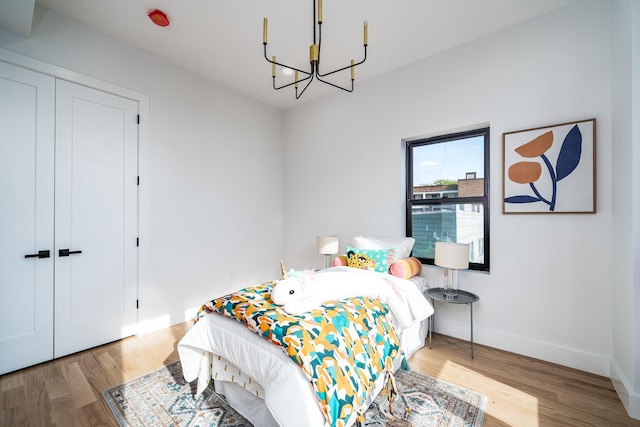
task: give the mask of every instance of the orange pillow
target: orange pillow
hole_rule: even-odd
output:
[[[392,264],[389,269],[389,273],[397,277],[408,279],[419,274],[421,270],[422,265],[418,259],[414,257],[409,257],[397,261]]]
[[[345,255],[341,255],[336,257],[335,257],[333,261],[332,266],[336,267],[339,266],[346,266],[348,265],[347,261],[347,257]]]

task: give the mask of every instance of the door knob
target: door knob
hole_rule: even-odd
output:
[[[36,258],[34,257],[41,258],[49,258],[50,256],[50,251],[48,250],[42,250],[35,254],[29,254],[25,255],[25,258]]]
[[[68,256],[72,254],[79,254],[83,252],[81,250],[75,251],[71,251],[68,249],[60,249],[59,252],[59,257],[64,257]]]

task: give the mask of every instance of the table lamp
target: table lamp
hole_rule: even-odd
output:
[[[329,257],[338,253],[339,249],[339,240],[338,236],[316,236],[316,247],[318,253],[324,256],[324,268],[327,268],[329,264]]]
[[[444,267],[444,284],[443,286],[445,298],[450,299],[456,298],[458,293],[457,280],[457,271],[461,269],[468,269],[469,265],[469,245],[465,244],[449,242],[436,242],[435,247],[435,258],[434,263],[439,266]]]

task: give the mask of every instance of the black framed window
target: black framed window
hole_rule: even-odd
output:
[[[470,269],[485,271],[489,271],[489,149],[490,133],[489,127],[406,142],[406,234],[416,239],[412,254],[426,264],[434,264],[435,242],[440,241],[466,243],[470,246]]]

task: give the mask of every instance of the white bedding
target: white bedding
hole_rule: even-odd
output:
[[[253,423],[256,427],[278,425],[284,427],[324,427],[326,423],[316,399],[312,386],[298,365],[285,354],[282,348],[275,345],[248,329],[244,324],[216,313],[212,313],[199,320],[177,345],[185,380],[190,382],[202,377],[201,362],[212,354],[221,356],[262,387],[263,393],[261,397],[254,387],[251,394],[233,383],[216,381],[216,390],[225,395],[234,408]],[[425,319],[433,313],[433,309],[416,285],[409,281],[386,275],[401,291],[401,297],[406,309],[414,320],[414,324],[398,334],[407,357],[424,344],[426,334]],[[335,267],[322,271],[350,271],[355,270],[347,267]],[[383,378],[378,378],[376,392],[370,397],[371,401],[381,388]],[[352,274],[383,274],[358,270]],[[400,366],[401,356],[394,363],[395,370]]]

